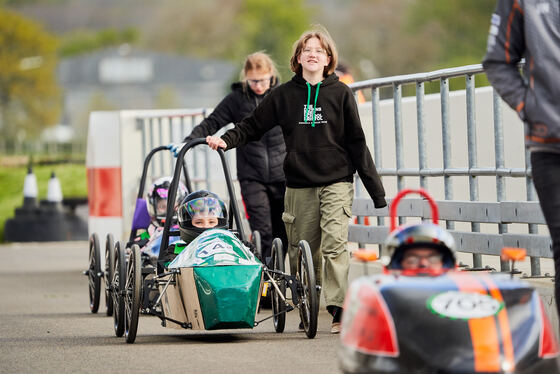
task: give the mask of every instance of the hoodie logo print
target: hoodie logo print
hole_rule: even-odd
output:
[[[323,122],[322,112],[321,114],[322,108],[320,107],[314,108],[312,104],[308,106],[305,103],[303,106],[303,122],[299,123],[304,124],[309,123],[313,121],[313,114],[315,111],[315,122],[318,123],[326,123],[326,121]],[[305,118],[306,116],[305,116],[307,112],[307,118]]]

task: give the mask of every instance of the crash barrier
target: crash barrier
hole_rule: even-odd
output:
[[[521,223],[526,224],[545,224],[538,202],[498,202],[492,203],[464,201],[445,201],[437,201],[439,209],[439,219],[451,221],[503,224]],[[534,257],[552,258],[549,235],[507,233],[495,234],[449,230],[455,238],[458,251],[499,256],[502,247],[519,247],[527,249],[527,254]],[[378,244],[383,243],[389,232],[389,226],[369,226],[356,224],[349,227],[349,241],[356,242]],[[404,199],[397,209],[398,217],[414,217],[424,220],[431,220],[431,211],[427,201],[420,199]],[[389,217],[388,208],[375,209],[370,199],[355,199],[353,206],[353,214],[361,216]]]
[[[475,87],[475,77],[484,78],[481,64],[423,73],[375,79],[350,84],[353,91],[370,90],[372,101],[360,106],[361,116],[365,129],[371,129],[372,133],[366,133],[377,168],[389,197],[404,188],[423,187],[439,201],[441,218],[457,240],[458,250],[473,253],[473,267],[482,268],[482,255],[498,255],[503,246],[525,247],[531,258],[531,276],[540,276],[540,257],[552,257],[549,235],[539,235],[539,229],[546,231],[545,223],[535,193],[528,164],[528,154],[523,145],[523,125],[515,113],[499,97],[491,87]],[[358,217],[370,216],[377,217],[377,226],[351,225],[349,231],[349,242],[382,244],[388,232],[384,217],[388,215],[387,209],[374,209],[371,200],[357,198],[352,211]],[[411,199],[399,206],[400,223],[405,223],[406,218],[429,219],[430,213],[425,202]],[[432,88],[434,82],[439,84],[439,93],[425,95],[425,84]],[[450,83],[463,85],[466,89],[450,92]],[[415,96],[403,98],[403,90],[414,88]],[[380,94],[392,90],[392,99],[380,100]],[[357,197],[363,196],[363,187],[357,184]],[[507,270],[509,264],[501,262],[501,270]],[[503,123],[507,124],[507,132],[503,128]],[[479,166],[480,161],[489,166]]]
[[[129,235],[144,159],[153,148],[174,143],[181,143],[184,138],[204,117],[208,109],[194,109],[190,110],[136,110],[92,112],[89,120],[86,158],[89,210],[88,229],[89,235],[95,232],[103,239],[107,233],[112,233],[116,240],[125,240]],[[207,147],[198,147],[192,150],[193,154],[187,158],[187,165],[194,189],[208,189],[220,194],[225,192],[225,184],[216,181],[223,182],[218,156]],[[159,152],[151,163],[146,185],[147,190],[153,180],[161,176],[172,174],[175,160],[171,152]],[[228,152],[228,163],[232,165],[234,153]]]

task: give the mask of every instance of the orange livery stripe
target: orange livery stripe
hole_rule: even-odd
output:
[[[501,368],[500,365],[500,348],[498,332],[494,316],[470,319],[468,322],[472,343],[474,359],[474,368],[476,372],[499,372]],[[465,292],[488,294],[485,288],[477,278],[469,274],[464,273],[460,274],[450,274],[450,278],[454,280],[459,290]]]

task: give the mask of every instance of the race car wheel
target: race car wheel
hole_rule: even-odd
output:
[[[87,274],[88,275],[90,307],[91,313],[97,313],[99,307],[100,299],[101,277],[102,276],[101,269],[101,264],[99,242],[98,235],[94,233],[90,236],[89,243],[89,266]]]
[[[113,305],[114,329],[116,337],[121,337],[124,333],[124,299],[123,295],[125,287],[126,275],[126,256],[124,243],[120,242],[116,242],[115,247],[115,265],[113,273],[112,287]]]
[[[273,322],[276,332],[280,333],[284,331],[286,316],[286,304],[275,287],[271,285],[270,289],[271,295],[273,316]],[[281,239],[275,238],[273,241],[272,246],[271,261],[272,269],[282,273],[285,271],[284,264],[283,247]],[[285,298],[286,290],[286,282],[283,275],[273,274],[272,278],[273,278],[281,293]]]
[[[311,339],[315,337],[317,331],[318,315],[318,309],[319,305],[316,285],[316,281],[313,264],[311,251],[307,241],[301,240],[298,246],[298,251],[297,270],[296,277],[298,282],[299,298],[300,298],[298,306],[299,308],[301,321],[305,330],[307,337]]]
[[[125,338],[127,343],[134,343],[136,336],[138,324],[141,299],[142,274],[141,261],[141,254],[139,246],[135,244],[132,246],[127,268],[124,298],[125,314]]]
[[[251,241],[254,247],[252,248],[254,252],[253,253],[260,261],[264,263],[266,259],[262,258],[262,245],[260,232],[258,230],[254,230],[256,231],[253,231],[251,237]]]
[[[105,292],[106,314],[108,316],[112,316],[113,312],[113,303],[111,287],[111,281],[112,283],[114,264],[115,258],[113,248],[114,250],[114,240],[113,235],[109,233],[106,238],[105,255],[105,270],[104,274],[105,278]]]

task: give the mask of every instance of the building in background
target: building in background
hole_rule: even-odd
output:
[[[126,44],[118,48],[112,48],[85,55],[61,60],[58,71],[59,83],[63,89],[63,113],[61,119],[61,126],[69,126],[75,137],[74,141],[85,141],[89,113],[94,110],[148,109],[175,108],[194,108],[211,107],[221,99],[227,90],[229,82],[235,79],[235,66],[228,62],[157,53],[147,51],[133,50]]]

